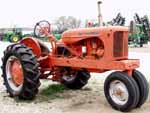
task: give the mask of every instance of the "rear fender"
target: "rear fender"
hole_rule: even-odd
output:
[[[49,49],[47,48],[43,42],[35,38],[31,37],[27,37],[23,38],[20,42],[21,43],[32,49],[33,52],[36,56],[38,59],[42,54],[43,53],[49,53]]]

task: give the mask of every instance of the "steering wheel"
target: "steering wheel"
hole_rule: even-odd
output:
[[[36,37],[43,38],[47,36],[49,33],[50,35],[50,28],[51,26],[49,22],[45,20],[41,20],[43,21],[39,21],[38,24],[37,22],[34,28],[34,34]]]

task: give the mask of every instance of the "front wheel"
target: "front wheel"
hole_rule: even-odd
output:
[[[114,72],[112,73],[107,77],[105,82],[104,85],[104,92],[107,100],[112,107],[117,110],[124,111],[122,112],[128,111],[134,108],[137,104],[139,100],[139,89],[137,84],[134,79],[126,74],[127,73],[121,72]]]
[[[136,108],[141,107],[145,102],[148,97],[149,90],[148,85],[148,83],[145,77],[142,73],[137,70],[134,70],[132,76],[138,85],[140,93],[140,96],[138,104],[137,103]]]

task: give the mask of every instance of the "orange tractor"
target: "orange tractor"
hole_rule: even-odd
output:
[[[38,93],[38,89],[40,85],[40,79],[48,79],[59,82],[68,88],[73,89],[79,89],[86,85],[90,77],[90,72],[102,73],[107,71],[116,70],[116,71],[111,73],[106,79],[104,86],[104,92],[107,100],[112,107],[118,110],[123,111],[128,111],[134,108],[140,107],[146,100],[148,96],[148,86],[147,82],[145,78],[140,72],[135,69],[139,67],[139,59],[128,59],[128,29],[125,27],[114,26],[106,27],[90,28],[86,28],[74,29],[66,31],[62,34],[62,39],[58,41],[55,37],[51,34],[50,25],[47,21],[41,21],[36,24],[34,31],[35,35],[39,37],[48,37],[51,46],[49,48],[42,42],[36,38],[32,37],[27,37],[23,39],[18,43],[8,46],[4,52],[4,56],[2,59],[3,64],[2,67],[2,76],[4,79],[4,84],[6,87],[8,93],[13,97],[18,97],[22,99],[33,99],[36,95]]]

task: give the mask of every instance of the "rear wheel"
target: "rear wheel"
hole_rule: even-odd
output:
[[[12,35],[10,38],[10,42],[14,42],[14,43],[18,42],[21,38],[17,35]]]
[[[135,71],[134,69],[133,74],[132,76],[138,85],[140,93],[140,97],[137,105],[135,106],[138,107],[142,106],[145,102],[148,96],[149,91],[148,84],[148,83],[146,79],[142,73],[136,70]]]
[[[139,99],[139,90],[137,84],[133,78],[128,76],[126,73],[120,72],[114,72],[110,74],[106,79],[104,86],[104,91],[106,98],[109,103],[114,109],[119,110],[125,112],[123,111],[128,111],[132,109],[136,106]]]
[[[72,73],[68,74],[64,75],[66,74],[62,75],[62,78],[61,83],[65,85],[67,88],[74,89],[80,89],[87,84],[90,77],[90,75],[87,71],[79,70],[80,71],[75,71]]]
[[[2,60],[3,64],[2,69],[3,74],[2,76],[4,80],[4,84],[6,87],[7,91],[10,95],[12,97],[16,97],[14,96],[24,99],[33,99],[38,92],[38,88],[40,84],[39,78],[40,74],[38,69],[38,65],[39,65],[34,54],[33,54],[32,50],[25,46],[21,44],[14,44],[9,46],[8,46],[6,50],[4,52],[4,56]]]

